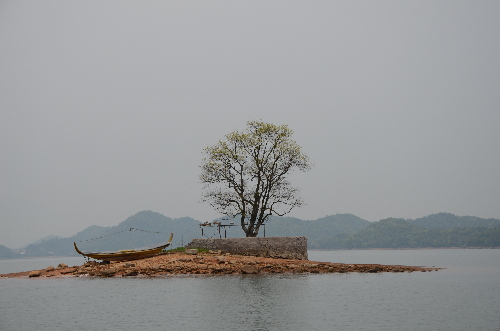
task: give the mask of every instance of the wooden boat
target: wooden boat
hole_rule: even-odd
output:
[[[74,244],[75,250],[80,254],[84,256],[98,260],[107,261],[126,261],[140,259],[157,255],[165,248],[171,244],[173,237],[172,233],[168,241],[151,247],[133,249],[129,250],[108,251],[102,252],[83,252],[79,250],[75,241]]]

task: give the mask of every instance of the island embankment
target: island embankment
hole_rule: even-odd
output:
[[[404,272],[427,272],[440,270],[435,267],[369,264],[354,264],[323,262],[316,261],[249,256],[226,254],[216,252],[190,254],[183,252],[172,252],[144,259],[122,262],[114,262],[107,264],[91,261],[79,266],[69,266],[62,264],[55,267],[50,265],[45,269],[6,274],[0,274],[0,278],[51,278],[84,277],[106,278],[111,277],[164,277],[174,275],[220,275],[243,274],[308,274],[331,273],[370,273],[393,272],[399,273]]]

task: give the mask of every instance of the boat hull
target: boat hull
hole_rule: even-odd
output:
[[[169,241],[156,246],[142,249],[125,250],[121,250],[112,252],[83,252],[79,250],[75,241],[74,244],[75,250],[80,254],[87,257],[97,260],[106,261],[127,261],[141,259],[154,256],[160,254],[162,250],[169,246],[170,246],[173,236],[173,234],[171,234]]]

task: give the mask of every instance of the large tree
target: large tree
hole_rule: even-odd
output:
[[[247,237],[256,237],[260,227],[267,220],[270,215],[282,216],[290,212],[293,208],[302,206],[303,202],[297,188],[292,187],[286,177],[294,170],[306,171],[310,169],[309,158],[301,151],[301,147],[290,138],[294,132],[285,125],[276,125],[259,121],[249,121],[245,131],[241,132],[235,131],[228,134],[216,144],[204,149],[204,158],[201,166],[202,170],[200,178],[204,185],[203,201],[211,204],[219,213],[240,219],[241,226]]]

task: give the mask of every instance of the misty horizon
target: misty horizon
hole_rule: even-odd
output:
[[[309,172],[290,175],[292,185],[299,188],[306,204],[286,216],[313,220],[329,214],[351,213],[372,222],[390,217],[412,219],[440,212],[500,219],[500,174],[497,167],[500,162],[500,64],[500,42],[498,38],[500,3],[459,1],[380,2],[291,1],[213,2],[49,1],[1,2],[0,6],[0,244],[15,248],[49,235],[67,236],[91,225],[112,226],[141,210],[153,210],[173,218],[189,216],[204,222],[219,217],[213,208],[201,202],[202,187],[199,178],[203,148],[217,143],[226,134],[244,128],[247,121],[255,120],[288,125],[294,132],[293,138],[315,166]]]
[[[206,221],[199,220],[188,215],[181,217],[173,218],[151,210],[142,210],[122,220],[117,223],[106,226],[102,226],[97,224],[93,224],[84,228],[77,230],[76,232],[66,236],[61,236],[53,234],[38,238],[34,241],[17,247],[7,247],[11,249],[21,249],[26,247],[29,245],[39,243],[45,240],[56,238],[71,238],[86,230],[90,227],[97,226],[105,228],[110,228],[119,226],[121,223],[133,218],[139,214],[146,212],[150,212],[161,215],[171,220],[175,221],[187,218],[200,222],[200,224],[206,222]],[[274,215],[274,217],[281,218],[290,218],[308,222],[314,222],[326,218],[338,216],[351,215],[363,221],[367,221],[371,223],[375,223],[389,219],[394,219],[390,217],[374,221],[369,221],[351,213],[344,213],[342,214],[331,214],[315,219],[303,219],[290,216],[278,216]],[[412,221],[426,218],[432,216],[437,216],[443,214],[447,214],[461,218],[462,217],[477,217],[473,215],[456,215],[444,212],[426,215],[414,219],[404,218],[398,218],[407,221]],[[233,219],[226,218],[229,216],[220,216],[217,218],[209,221],[210,223],[213,221],[220,221],[221,218],[226,220],[224,224],[233,220],[238,225],[239,220],[237,217]],[[137,229],[140,230],[144,230],[148,231],[150,229]],[[497,220],[499,219],[489,218],[491,220]],[[86,238],[92,240],[97,238]],[[260,231],[260,236],[264,231]],[[237,231],[241,230],[238,226]],[[484,220],[489,220],[482,218],[478,218]],[[269,220],[265,223],[268,224]]]

